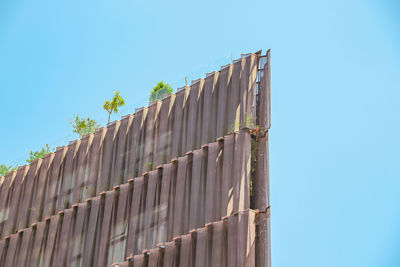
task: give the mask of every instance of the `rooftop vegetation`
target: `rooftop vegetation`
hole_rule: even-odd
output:
[[[73,120],[68,119],[73,128],[73,132],[79,135],[80,138],[87,134],[94,133],[97,128],[102,127],[97,121],[92,119],[89,117],[85,118],[78,115],[77,116],[73,115]],[[115,91],[112,100],[106,100],[103,105],[104,110],[106,110],[108,114],[108,118],[107,123],[109,123],[112,114],[119,112],[121,107],[125,106],[125,101],[118,91]],[[150,91],[150,101],[160,100],[164,97],[168,95],[173,93],[173,89],[171,85],[165,84],[162,80]],[[30,151],[28,160],[26,158],[26,162],[30,163],[35,160],[41,158],[50,153],[55,151],[55,148],[50,148],[47,143],[46,146],[37,151]],[[5,176],[9,173],[13,171],[18,169],[18,165],[14,167],[6,164],[0,164],[0,176]]]

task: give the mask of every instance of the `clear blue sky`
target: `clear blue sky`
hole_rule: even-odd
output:
[[[271,48],[273,77],[271,151],[272,255],[273,267],[287,266],[308,267],[400,266],[400,56],[400,2],[387,0],[373,1],[266,1],[137,1],[49,1],[1,0],[0,5],[0,86],[1,98],[0,163],[23,164],[31,149],[36,150],[47,143],[54,147],[76,139],[67,119],[78,113],[105,122],[108,116],[101,105],[117,89],[128,103],[122,114],[112,117],[117,118],[147,104],[149,90],[161,79],[177,88],[185,84],[185,76],[196,79],[230,61],[230,54],[236,59],[242,53]]]

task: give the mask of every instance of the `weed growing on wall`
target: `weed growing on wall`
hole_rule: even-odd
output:
[[[16,166],[14,167],[3,164],[1,164],[0,167],[0,176],[5,176],[12,171],[16,170],[18,167]]]
[[[46,146],[41,149],[41,150],[33,152],[31,149],[30,154],[30,156],[26,161],[29,163],[37,159],[42,158],[46,155],[50,153],[55,151],[54,149],[50,149],[50,148],[47,143]]]

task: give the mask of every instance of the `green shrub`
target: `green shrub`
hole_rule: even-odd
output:
[[[47,143],[45,147],[44,147],[39,151],[33,152],[31,149],[30,154],[30,158],[26,160],[29,163],[37,159],[42,158],[46,155],[52,152],[54,152],[54,149],[50,149],[50,148]]]
[[[173,93],[173,88],[168,84],[164,84],[163,81],[160,81],[152,90],[150,94],[150,101],[160,100],[164,97],[168,95]]]
[[[4,165],[6,164],[1,164],[0,167],[0,176],[5,176],[10,172],[15,170],[19,167],[15,166],[15,167]]]
[[[69,118],[69,120],[71,124],[74,129],[73,132],[79,134],[80,138],[81,138],[85,135],[89,134],[90,133],[94,133],[96,128],[98,128],[101,126],[97,123],[98,122],[89,118],[89,117],[85,119],[74,115],[74,122],[72,122]]]

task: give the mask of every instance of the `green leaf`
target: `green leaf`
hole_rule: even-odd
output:
[[[73,123],[69,118],[69,120],[74,129],[73,132],[78,134],[80,137],[81,138],[85,135],[89,134],[90,133],[94,133],[97,127],[98,128],[101,126],[97,123],[98,122],[89,118],[89,117],[85,119],[74,115],[74,117],[75,119]]]
[[[50,149],[50,148],[47,143],[46,146],[41,149],[40,151],[35,151],[34,153],[31,149],[30,154],[30,156],[26,161],[29,163],[37,159],[42,158],[46,155],[56,150],[54,149]]]
[[[14,167],[3,164],[1,164],[0,167],[0,176],[5,176],[9,173],[13,171],[18,169],[18,166],[16,166]]]
[[[150,99],[149,97],[150,102],[157,100],[161,100],[162,99],[166,96],[173,93],[173,88],[168,84],[166,84],[162,81],[160,81],[152,90],[150,94]]]

